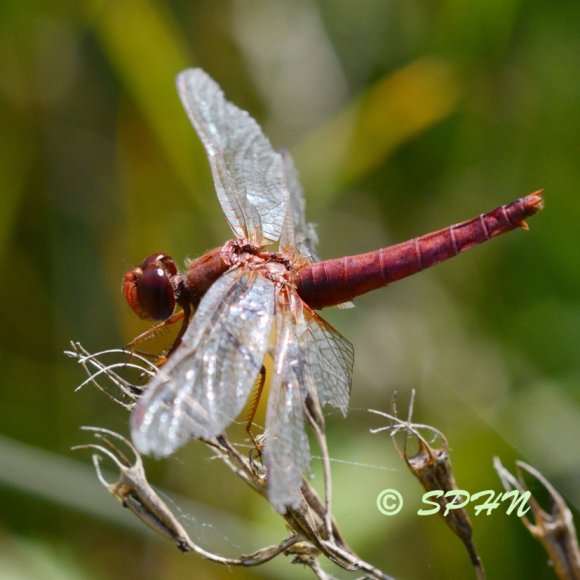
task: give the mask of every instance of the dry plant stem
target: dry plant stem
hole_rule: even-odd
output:
[[[308,565],[316,576],[318,578],[321,580],[331,580],[335,578],[335,577],[331,575],[324,571],[320,565],[319,560],[313,559],[305,564]]]
[[[282,553],[294,557],[293,562],[309,567],[318,578],[332,578],[322,568],[318,559],[324,556],[345,570],[363,572],[365,578],[386,579],[390,577],[357,556],[346,543],[332,515],[330,498],[331,494],[330,465],[323,418],[319,409],[306,406],[305,413],[316,434],[322,455],[326,500],[322,501],[307,480],[301,485],[302,501],[296,509],[287,509],[282,517],[294,533],[278,545],[266,547],[253,553],[235,558],[228,558],[208,551],[194,543],[175,516],[147,481],[141,458],[132,444],[120,435],[102,428],[88,427],[83,428],[93,433],[98,442],[76,447],[94,450],[93,459],[98,478],[110,493],[154,531],[175,543],[180,550],[195,553],[204,558],[223,565],[234,566],[253,566],[261,564]],[[132,351],[113,350],[91,355],[78,343],[72,343],[73,350],[67,353],[80,363],[90,377],[84,383],[93,383],[97,388],[126,409],[130,409],[138,397],[139,389],[120,376],[117,371],[132,368],[148,374],[158,372],[156,366]],[[223,434],[214,439],[203,441],[228,468],[260,495],[268,500],[266,475],[262,466],[243,454]],[[118,480],[113,483],[106,481],[99,464],[104,457],[110,458],[120,472]],[[131,362],[105,364],[100,359],[113,354],[127,356]],[[110,383],[107,387],[100,383],[99,379],[106,379]],[[127,452],[118,449],[122,443]],[[119,399],[119,392],[127,401]]]
[[[389,579],[388,575],[358,557],[345,542],[338,529],[336,522],[331,518],[330,536],[325,525],[325,506],[307,481],[303,481],[301,489],[303,494],[304,502],[298,509],[288,509],[283,516],[289,526],[301,537],[309,542],[322,554],[339,566],[347,570],[358,570],[363,571],[371,578]],[[229,442],[223,434],[215,440],[206,442],[217,452],[219,457],[240,477],[255,490],[267,499],[267,490],[264,479],[257,475],[251,465],[249,459],[241,455]],[[294,553],[291,548],[287,553]],[[326,538],[320,534],[322,530]]]
[[[494,460],[494,467],[505,489],[509,491],[516,488],[521,494],[529,490],[524,480],[523,472],[527,473],[541,483],[548,493],[552,502],[550,513],[544,511],[532,494],[529,500],[529,504],[535,520],[533,524],[526,515],[522,516],[521,520],[533,537],[541,543],[548,554],[555,572],[561,580],[580,580],[580,551],[572,514],[559,493],[541,473],[533,467],[521,461],[516,461],[517,471],[517,480],[502,464],[497,456]]]
[[[256,473],[249,460],[240,454],[234,446],[232,446],[224,434],[213,440],[204,440],[205,443],[213,449],[217,457],[221,460],[240,478],[261,495],[265,495],[265,484]]]
[[[321,413],[317,413],[318,421],[313,415],[307,405],[304,405],[305,413],[308,421],[315,433],[321,454],[322,460],[325,491],[325,506],[324,515],[325,527],[327,531],[327,537],[331,537],[334,528],[332,518],[332,490],[331,473],[328,447],[325,434],[324,418]]]
[[[397,410],[393,401],[393,415],[370,409],[370,412],[387,418],[392,422],[389,426],[371,430],[371,434],[383,431],[389,431],[397,452],[404,461],[411,472],[420,482],[426,492],[435,491],[446,492],[458,489],[453,472],[449,452],[448,443],[443,433],[433,427],[412,422],[412,410],[414,402],[414,391],[411,397],[407,421],[402,421],[396,416]],[[448,526],[462,541],[468,553],[478,579],[482,580],[486,577],[484,569],[472,539],[472,525],[465,509],[452,509],[446,516],[444,513],[449,501],[444,494],[432,499],[440,505],[440,513]],[[442,447],[433,447],[418,430],[427,431],[433,435],[433,440],[438,439],[442,440]],[[409,456],[408,445],[411,436],[417,439],[419,450],[413,456]],[[402,451],[398,445],[395,437],[401,430],[404,434],[404,445]]]
[[[127,410],[131,410],[135,401],[137,400],[140,389],[119,375],[117,371],[133,369],[152,377],[158,369],[145,358],[136,353],[132,353],[123,349],[113,349],[91,354],[78,342],[71,341],[72,351],[65,351],[66,355],[77,360],[89,377],[74,390],[77,391],[90,383],[112,400]],[[105,357],[110,355],[124,355],[137,360],[139,364],[125,361],[120,363],[106,364],[101,361],[99,357]],[[112,393],[99,382],[98,378],[108,379],[116,391],[120,391],[127,401],[122,400],[117,395]]]
[[[102,428],[84,427],[85,431],[91,431],[100,443],[78,446],[73,449],[92,449],[99,452],[92,455],[99,480],[125,507],[131,511],[149,527],[163,536],[173,541],[182,552],[193,552],[203,558],[223,565],[236,566],[255,566],[263,563],[286,551],[300,539],[295,535],[291,536],[277,545],[266,547],[250,554],[235,558],[224,557],[201,548],[192,540],[167,506],[146,480],[141,458],[132,445],[125,439],[116,433]],[[120,476],[116,482],[110,483],[105,480],[100,467],[102,455],[106,456],[119,468]],[[110,439],[122,442],[133,454],[132,462]]]

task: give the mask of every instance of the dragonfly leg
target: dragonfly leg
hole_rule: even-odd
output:
[[[150,339],[156,336],[160,332],[170,325],[181,320],[184,316],[184,312],[185,311],[181,310],[174,314],[169,318],[153,326],[144,332],[140,334],[128,343],[126,347],[130,348],[140,343]]]
[[[168,360],[166,355],[147,352],[134,349],[131,349],[130,354],[133,355],[137,355],[143,357],[147,359],[151,359],[152,363],[157,367],[162,367]]]
[[[167,358],[171,355],[179,345],[184,334],[189,324],[191,317],[191,306],[188,304],[184,304],[182,308],[181,314],[183,318],[181,327],[175,339],[173,344],[167,354]],[[177,321],[178,319],[174,320]]]
[[[192,308],[187,304],[183,309],[177,312],[167,319],[153,326],[133,339],[127,346],[131,351],[146,357],[154,359],[156,366],[162,366],[167,360],[169,356],[177,347],[180,343],[183,335],[188,325]],[[171,347],[165,355],[159,355],[136,350],[131,348],[156,336],[170,325],[180,321],[182,320],[181,327]]]
[[[266,375],[266,368],[262,365],[257,378],[255,388],[255,393],[251,405],[251,407],[245,429],[251,439],[258,454],[261,454],[262,443],[258,442],[252,431],[253,420],[254,420],[259,404],[265,383]]]

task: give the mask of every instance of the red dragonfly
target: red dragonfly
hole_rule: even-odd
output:
[[[260,377],[264,378],[263,360],[268,353],[274,362],[267,409],[263,455],[268,481],[269,499],[280,513],[288,506],[298,507],[303,473],[309,469],[310,451],[304,424],[306,410],[328,405],[347,413],[353,363],[353,346],[336,330],[315,313],[314,309],[346,303],[355,297],[422,270],[504,232],[526,226],[524,219],[542,209],[541,191],[473,219],[382,250],[326,261],[318,261],[314,228],[305,219],[303,193],[289,154],[276,152],[251,116],[226,100],[219,86],[201,69],[189,69],[178,75],[177,88],[185,109],[208,154],[218,199],[236,238],[188,263],[185,271],[180,274],[170,256],[155,253],[125,275],[124,293],[132,309],[143,318],[174,321],[183,316],[182,328],[166,362],[148,384],[131,417],[132,440],[142,453],[167,457],[190,438],[213,439],[238,417]],[[277,252],[266,249],[277,243]],[[176,304],[183,310],[174,315]]]

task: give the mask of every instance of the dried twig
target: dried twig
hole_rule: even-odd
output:
[[[346,570],[363,572],[367,578],[386,579],[390,577],[356,555],[346,543],[332,515],[330,465],[322,415],[317,409],[306,407],[305,414],[315,432],[321,451],[325,483],[326,498],[323,502],[307,480],[303,480],[301,487],[302,499],[297,508],[288,508],[282,516],[293,534],[276,545],[265,547],[253,553],[234,558],[228,558],[211,552],[194,543],[172,512],[147,481],[141,458],[134,446],[125,438],[114,432],[98,427],[82,428],[93,434],[97,442],[78,446],[74,449],[92,449],[95,468],[102,485],[127,508],[158,534],[172,541],[182,552],[193,552],[204,558],[223,565],[236,566],[257,566],[281,554],[293,557],[292,562],[309,567],[318,578],[331,578],[321,567],[320,556],[324,557]],[[91,355],[78,343],[72,343],[73,350],[66,353],[77,360],[89,377],[81,386],[91,383],[115,402],[129,411],[138,399],[141,389],[120,375],[123,370],[132,369],[148,377],[158,369],[142,356],[129,351],[115,349]],[[243,454],[230,442],[224,433],[214,439],[203,441],[227,467],[267,501],[267,477],[263,464]],[[109,458],[121,473],[116,482],[107,482],[99,465],[104,457]],[[125,362],[102,362],[112,355],[127,357]]]
[[[225,565],[238,566],[253,566],[261,564],[290,548],[299,539],[295,534],[275,546],[270,546],[239,558],[230,558],[219,556],[204,549],[194,543],[166,504],[148,483],[140,455],[131,443],[120,435],[107,429],[96,427],[82,427],[83,430],[91,432],[99,442],[76,446],[72,449],[91,449],[96,451],[92,457],[99,480],[113,496],[117,498],[123,506],[128,509],[153,530],[174,542],[180,551],[185,552],[191,551],[206,559]],[[120,474],[116,482],[110,483],[105,479],[100,466],[103,455],[112,460],[119,470]],[[120,442],[131,452],[131,459],[118,447]]]
[[[574,525],[572,514],[560,494],[540,472],[528,464],[521,461],[516,461],[517,473],[517,478],[512,475],[502,464],[498,457],[494,459],[494,466],[506,491],[516,489],[522,494],[530,492],[524,478],[524,472],[537,480],[547,492],[551,501],[550,513],[546,512],[540,505],[534,496],[530,494],[529,503],[534,519],[534,523],[525,515],[521,516],[522,521],[532,536],[540,542],[549,555],[554,570],[558,577],[564,580],[580,580],[580,554],[576,532]]]
[[[416,477],[427,492],[436,491],[441,493],[429,499],[439,504],[440,508],[439,512],[450,529],[461,539],[468,553],[478,579],[485,579],[485,571],[472,539],[472,525],[466,510],[455,506],[450,506],[454,509],[445,509],[455,501],[446,493],[458,489],[451,464],[447,439],[442,432],[431,426],[412,422],[412,416],[414,397],[413,391],[408,412],[408,419],[404,421],[398,418],[395,402],[393,402],[393,415],[372,409],[370,412],[389,419],[390,425],[370,430],[372,434],[384,431],[389,431],[398,454],[405,462],[410,471]],[[413,437],[418,445],[418,451],[412,456],[409,452],[409,441]],[[404,432],[404,442],[402,450],[397,443],[396,434]],[[422,435],[421,430],[430,433],[430,442]],[[433,442],[440,439],[441,443],[440,447],[434,447]]]

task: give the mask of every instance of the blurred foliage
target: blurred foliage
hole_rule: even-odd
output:
[[[0,257],[4,274],[0,304],[1,360],[0,451],[0,578],[129,578],[232,577],[229,571],[183,555],[143,531],[95,484],[88,457],[70,453],[70,446],[81,441],[80,424],[100,425],[126,433],[127,416],[94,390],[72,391],[84,378],[62,352],[74,338],[93,351],[124,344],[146,327],[129,313],[120,296],[120,281],[126,268],[156,250],[181,258],[197,255],[230,236],[215,199],[204,153],[180,106],[174,88],[175,73],[188,66],[202,66],[221,84],[229,98],[257,118],[275,145],[289,147],[302,174],[311,220],[318,223],[323,257],[370,250],[466,219],[544,186],[547,210],[530,222],[531,232],[516,232],[430,271],[357,301],[356,310],[324,313],[354,343],[357,355],[351,415],[328,418],[331,453],[338,460],[334,476],[337,515],[350,544],[367,559],[399,577],[469,577],[468,556],[437,518],[417,518],[410,509],[388,520],[374,507],[377,493],[388,486],[403,490],[410,504],[420,501],[420,489],[393,454],[390,442],[367,431],[378,424],[363,409],[387,407],[395,389],[403,407],[411,388],[417,389],[416,421],[433,423],[448,437],[459,486],[469,490],[500,489],[490,459],[498,454],[506,466],[520,457],[542,471],[574,507],[580,504],[579,402],[580,270],[578,266],[580,91],[577,4],[571,0],[483,2],[479,1],[224,1],[142,0],[51,2],[5,0],[0,5],[0,124]],[[283,538],[284,530],[271,511],[193,442],[176,459],[148,463],[157,483],[205,506],[186,521],[197,539],[232,554]],[[499,513],[475,519],[475,541],[490,577],[551,577],[544,555],[516,519]],[[236,578],[260,575],[294,577],[300,572],[283,559],[260,569],[234,572]]]

